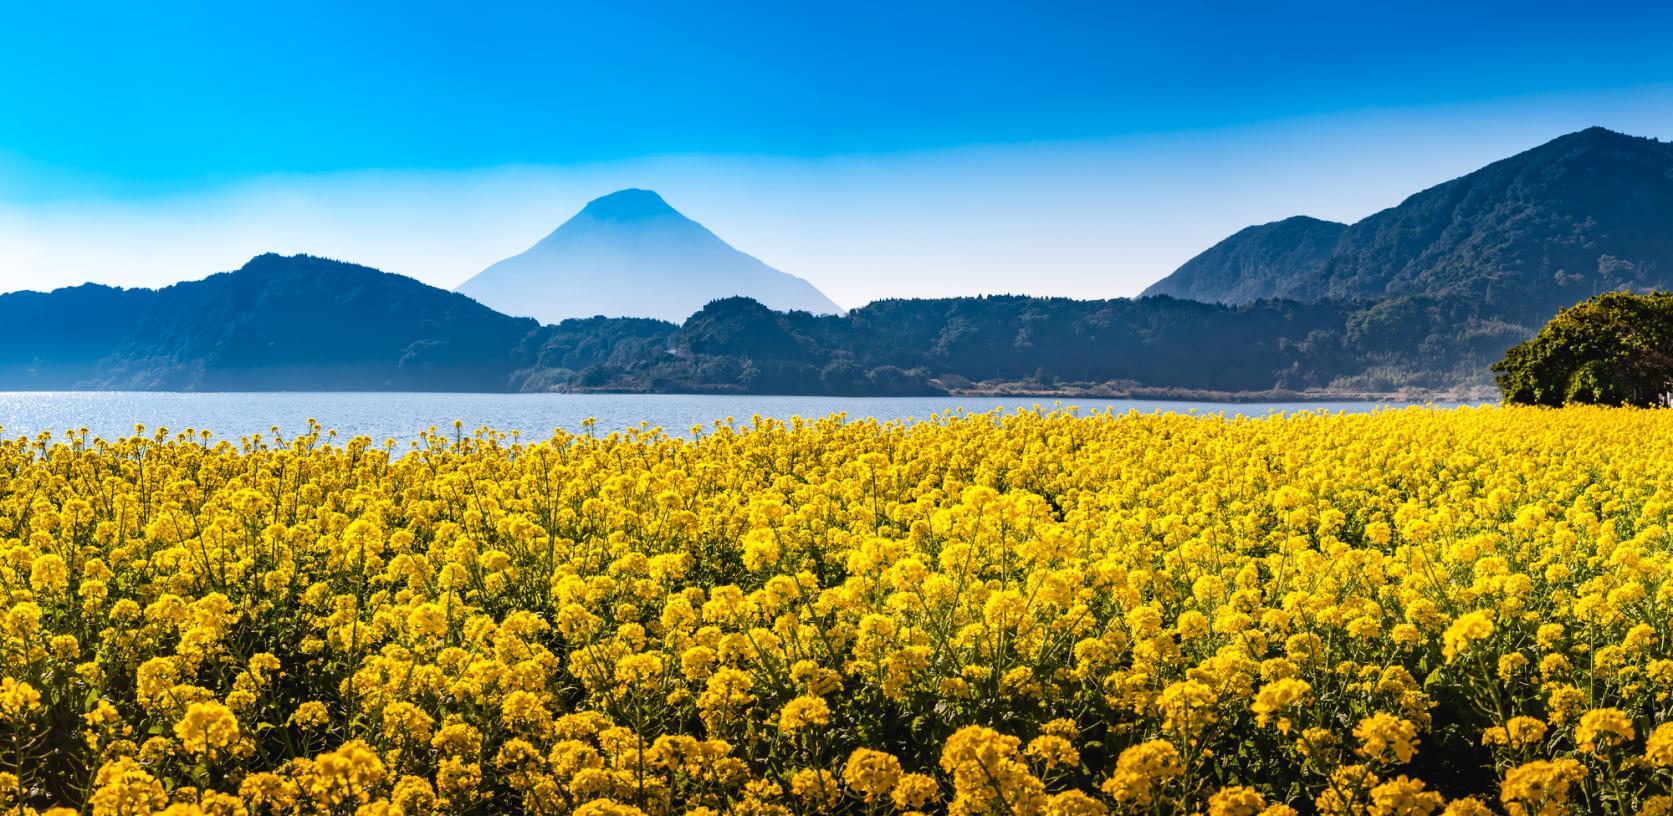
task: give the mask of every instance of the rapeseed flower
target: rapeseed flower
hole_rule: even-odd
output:
[[[488,431],[428,433],[406,448],[322,432],[230,440],[153,431],[115,440],[45,438],[0,442],[0,807],[11,813],[414,816],[819,814],[824,813],[1287,816],[1307,812],[1467,816],[1571,813],[1583,806],[1656,814],[1673,802],[1673,628],[1664,612],[1673,598],[1673,411],[1488,409],[1239,418],[1039,411],[935,418],[915,424],[827,419],[717,423],[686,439],[646,429],[522,440]]]

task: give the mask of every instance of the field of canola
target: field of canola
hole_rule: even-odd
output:
[[[895,814],[1452,814],[1667,813],[1673,772],[1673,589],[1667,522],[1673,507],[1673,411],[1488,408],[1238,420],[1169,415],[1076,417],[1063,413],[948,418],[912,426],[842,421],[718,424],[691,438],[586,432],[531,444],[486,432],[433,434],[411,448],[324,436],[217,443],[160,431],[119,441],[19,441],[0,447],[0,675],[0,812],[116,814]]]

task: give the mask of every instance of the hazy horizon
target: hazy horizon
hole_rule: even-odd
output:
[[[495,262],[527,250],[592,199],[625,187],[650,188],[738,249],[812,283],[847,309],[880,298],[1012,293],[1097,298],[1131,296],[1238,228],[1302,214],[1349,223],[1487,163],[1590,125],[1661,139],[1673,136],[1673,63],[1645,49],[1669,9],[1635,8],[1646,21],[1627,32],[1540,4],[1451,12],[1446,26],[1431,25],[1442,4],[1417,4],[1389,31],[1372,13],[1306,3],[1264,16],[1230,6],[1211,9],[1240,23],[1199,32],[1186,11],[1080,8],[1060,14],[985,9],[960,17],[935,4],[871,21],[883,9],[851,8],[830,19],[808,20],[785,11],[713,12],[655,3],[642,9],[561,14],[503,6],[467,23],[424,9],[385,32],[376,12],[339,10],[256,19],[208,6],[149,20],[114,12],[69,28],[48,9],[25,9],[0,44],[0,75],[32,77],[0,92],[0,292],[95,283],[155,287],[235,268],[261,252],[314,254],[376,267],[451,289]],[[271,67],[231,47],[239,38],[298,57]],[[124,59],[170,45],[179,47],[128,77]],[[562,53],[523,53],[546,35],[567,37]],[[919,32],[958,29],[920,44],[931,52],[902,52]],[[508,55],[466,40],[487,30]]]

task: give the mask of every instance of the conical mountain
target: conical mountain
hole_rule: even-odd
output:
[[[1673,288],[1673,144],[1594,128],[1570,134],[1413,195],[1400,204],[1348,225],[1298,218],[1243,230],[1199,255],[1144,292],[1236,304],[1269,296],[1301,300],[1409,297],[1462,298],[1481,304],[1491,313],[1543,321],[1557,308],[1610,289]]]
[[[815,313],[841,313],[841,309],[808,281],[780,271],[736,249],[701,225],[673,209],[654,191],[629,188],[592,201],[582,211],[524,253],[496,263],[461,285],[457,291],[506,314],[534,317],[548,324],[579,316],[646,317],[681,322],[714,300],[743,295],[779,311],[800,310]]]

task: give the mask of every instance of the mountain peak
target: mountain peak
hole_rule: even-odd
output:
[[[697,222],[676,211],[653,190],[627,188],[591,201],[582,211],[525,252],[498,262],[464,283],[456,290],[504,313],[533,316],[547,323],[594,316],[645,317],[680,323],[714,300],[745,295],[774,310],[799,310],[819,314],[841,313],[841,309],[806,280],[784,273],[736,249]]]
[[[1567,135],[1567,138],[1586,138],[1595,140],[1602,139],[1635,140],[1642,140],[1646,137],[1636,137],[1625,133],[1595,125]]]
[[[583,208],[580,214],[602,220],[627,221],[669,216],[683,217],[657,193],[651,190],[635,188],[628,188],[594,199]]]
[[[272,252],[266,252],[252,258],[238,269],[228,273],[244,280],[266,280],[274,278],[307,276],[312,275],[353,276],[384,276],[406,278],[358,264],[304,253],[288,255]]]
[[[1644,145],[1655,145],[1659,143],[1656,139],[1627,134],[1599,126],[1592,126],[1579,131],[1572,132],[1556,138],[1527,152],[1533,155],[1542,151],[1547,152],[1554,148],[1571,148],[1575,147],[1590,148],[1608,146],[1630,147]]]
[[[1236,304],[1267,296],[1303,300],[1403,297],[1458,298],[1494,305],[1504,317],[1538,326],[1560,307],[1613,288],[1665,288],[1673,271],[1673,239],[1665,227],[1673,213],[1673,144],[1590,126],[1417,193],[1397,205],[1347,226],[1289,229],[1290,221],[1245,229],[1197,256],[1145,292]]]

